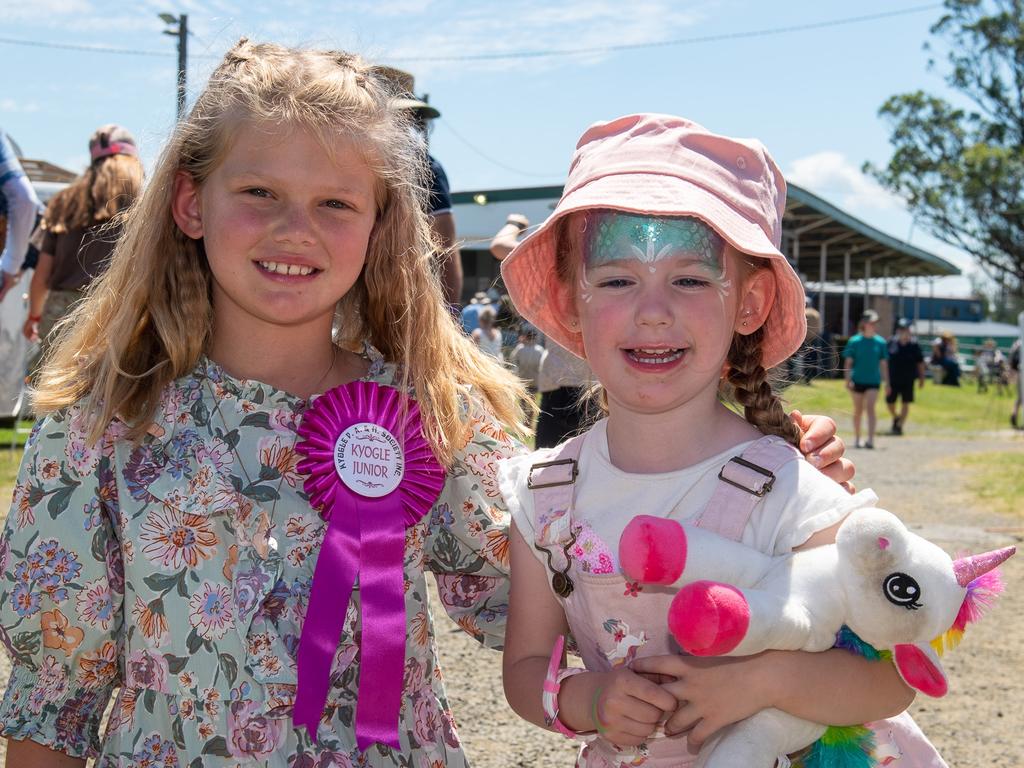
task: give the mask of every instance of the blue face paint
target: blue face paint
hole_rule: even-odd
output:
[[[649,265],[666,258],[691,257],[717,275],[722,273],[724,265],[725,242],[712,228],[699,219],[692,217],[656,217],[603,209],[589,213],[583,235],[584,263],[588,269],[612,262],[624,260],[638,260]]]

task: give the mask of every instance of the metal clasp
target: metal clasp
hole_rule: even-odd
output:
[[[534,464],[530,469],[527,480],[527,487],[532,490],[542,488],[554,487],[573,484],[578,474],[578,467],[575,459],[562,459]],[[535,470],[547,468],[561,465],[571,465],[571,469],[569,475],[569,479],[537,483],[534,482],[533,474]]]
[[[759,490],[750,488],[736,481],[725,476],[725,471],[728,466],[728,463],[722,467],[718,475],[719,479],[731,485],[747,492],[759,498],[765,496],[773,487],[776,477],[772,472],[740,457],[732,457],[729,462],[734,462],[767,478]]]

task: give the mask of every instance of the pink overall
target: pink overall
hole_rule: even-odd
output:
[[[601,672],[626,664],[638,657],[682,653],[667,629],[668,608],[676,589],[631,583],[619,574],[597,574],[581,569],[577,559],[569,555],[579,530],[573,519],[573,484],[584,435],[564,443],[554,460],[533,466],[528,486],[533,490],[535,546],[546,553],[553,584],[586,669]],[[770,490],[775,474],[785,463],[799,458],[798,451],[780,438],[771,436],[760,439],[724,465],[714,494],[694,524],[734,540],[740,539],[755,505]],[[689,752],[685,735],[670,737],[660,728],[641,746],[621,748],[598,736],[584,736],[585,743],[576,762],[579,768],[624,768],[631,765],[649,768],[685,768],[696,764],[697,756]],[[902,768],[947,768],[939,756],[907,714],[871,725],[878,741],[876,754],[879,764]],[[561,588],[567,580],[571,583],[571,592]]]

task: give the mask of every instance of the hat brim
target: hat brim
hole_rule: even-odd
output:
[[[425,119],[435,119],[441,116],[440,111],[426,102],[417,99],[407,98],[395,98],[392,103],[395,108],[413,110],[420,112]]]
[[[558,319],[552,296],[557,285],[555,223],[570,213],[593,208],[615,209],[643,215],[694,216],[711,226],[739,252],[768,260],[776,279],[775,298],[764,325],[763,367],[770,368],[784,361],[800,348],[806,336],[805,295],[799,278],[785,257],[762,229],[709,191],[685,179],[654,173],[629,173],[603,176],[565,193],[552,214],[535,232],[523,239],[502,263],[501,270],[508,293],[520,314],[556,342],[578,357],[586,357],[581,335],[569,331]],[[644,208],[637,208],[608,203],[615,200],[644,200]]]

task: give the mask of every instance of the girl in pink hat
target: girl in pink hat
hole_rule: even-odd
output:
[[[522,315],[552,339],[588,362],[599,384],[595,393],[606,415],[587,432],[557,447],[502,461],[498,480],[513,517],[511,549],[513,582],[504,658],[505,691],[510,704],[524,719],[584,740],[579,766],[688,766],[700,745],[719,729],[768,706],[823,723],[863,723],[902,713],[914,697],[891,665],[874,663],[842,650],[821,653],[771,652],[750,658],[696,659],[678,656],[666,623],[672,592],[631,582],[620,573],[616,550],[625,525],[639,512],[694,523],[774,555],[831,542],[848,513],[877,499],[870,490],[851,496],[800,458],[801,431],[772,390],[767,371],[794,353],[805,338],[804,292],[797,276],[779,249],[786,182],[761,143],[718,136],[685,119],[659,115],[635,115],[592,126],[578,143],[563,195],[552,216],[502,263],[505,285]],[[566,668],[562,637],[572,634],[585,667]]]

